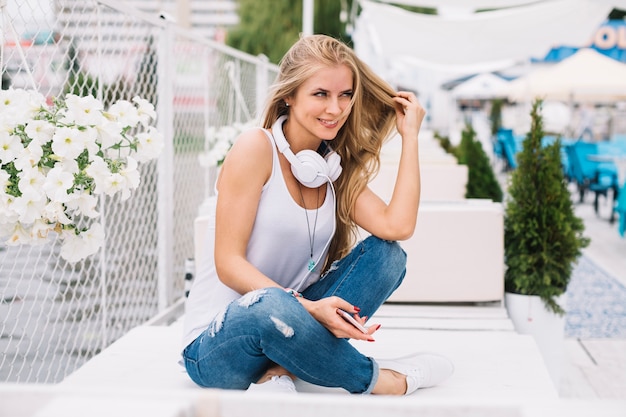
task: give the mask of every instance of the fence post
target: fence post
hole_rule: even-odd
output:
[[[172,286],[174,281],[173,270],[173,199],[174,193],[173,189],[174,165],[174,122],[173,118],[174,74],[173,46],[175,33],[172,29],[172,24],[168,22],[161,33],[158,49],[158,101],[157,105],[158,123],[158,129],[163,133],[165,145],[158,161],[157,171],[158,181],[157,205],[158,209],[158,310],[162,311],[167,308],[171,300],[173,291]]]
[[[268,75],[269,67],[268,69],[269,60],[267,56],[261,54],[256,57],[258,58],[256,68],[256,97],[255,116],[260,119],[261,115],[261,112],[264,108],[268,90],[269,88],[268,79]]]

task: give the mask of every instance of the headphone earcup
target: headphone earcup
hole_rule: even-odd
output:
[[[301,184],[309,188],[316,188],[328,181],[329,172],[327,163],[317,152],[310,150],[302,150],[296,154],[296,157],[300,163],[299,165],[291,164],[292,172]]]
[[[336,152],[332,151],[325,157],[326,163],[328,167],[328,171],[329,175],[328,175],[332,182],[336,181],[339,177],[342,172],[341,157]]]

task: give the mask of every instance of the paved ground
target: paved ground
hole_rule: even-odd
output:
[[[598,398],[626,399],[626,339],[567,339],[565,353],[567,361],[563,373],[560,389],[560,396],[566,398],[581,398],[585,399]],[[584,220],[586,228],[586,235],[592,239],[589,247],[584,250],[584,254],[600,268],[626,286],[626,238],[622,238],[618,232],[616,223],[610,224],[608,220],[611,208],[610,202],[605,199],[600,199],[600,209],[598,214],[594,213],[592,205],[592,198],[590,194],[584,202],[576,205],[576,214]]]

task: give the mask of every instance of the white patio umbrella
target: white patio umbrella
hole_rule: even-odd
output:
[[[452,95],[455,99],[480,99],[482,100],[496,98],[505,96],[503,93],[509,81],[491,73],[483,73],[475,76],[457,86],[451,91]]]
[[[509,83],[503,91],[511,101],[528,101],[538,98],[570,102],[613,102],[626,99],[626,65],[604,55],[592,49],[585,48],[551,67],[538,69]]]

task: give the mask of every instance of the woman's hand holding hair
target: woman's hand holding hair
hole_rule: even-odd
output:
[[[421,125],[426,113],[414,93],[401,91],[392,99],[397,103],[396,107],[397,127],[398,131],[403,138],[417,138]]]
[[[412,92],[398,92],[393,99],[395,105],[397,129],[402,138],[402,147],[395,184],[389,202],[385,202],[368,187],[358,196],[352,216],[358,226],[381,239],[392,240],[407,240],[414,234],[416,223],[421,191],[421,184],[419,164],[419,149],[418,134],[426,112]]]
[[[367,327],[368,334],[362,332],[344,319],[338,313],[338,309],[344,310],[353,316],[360,324],[364,326],[367,318],[358,316],[359,308],[336,296],[334,296],[315,301],[299,298],[298,299],[312,316],[338,338],[349,338],[359,340],[374,341],[372,335],[381,327],[377,324]]]

